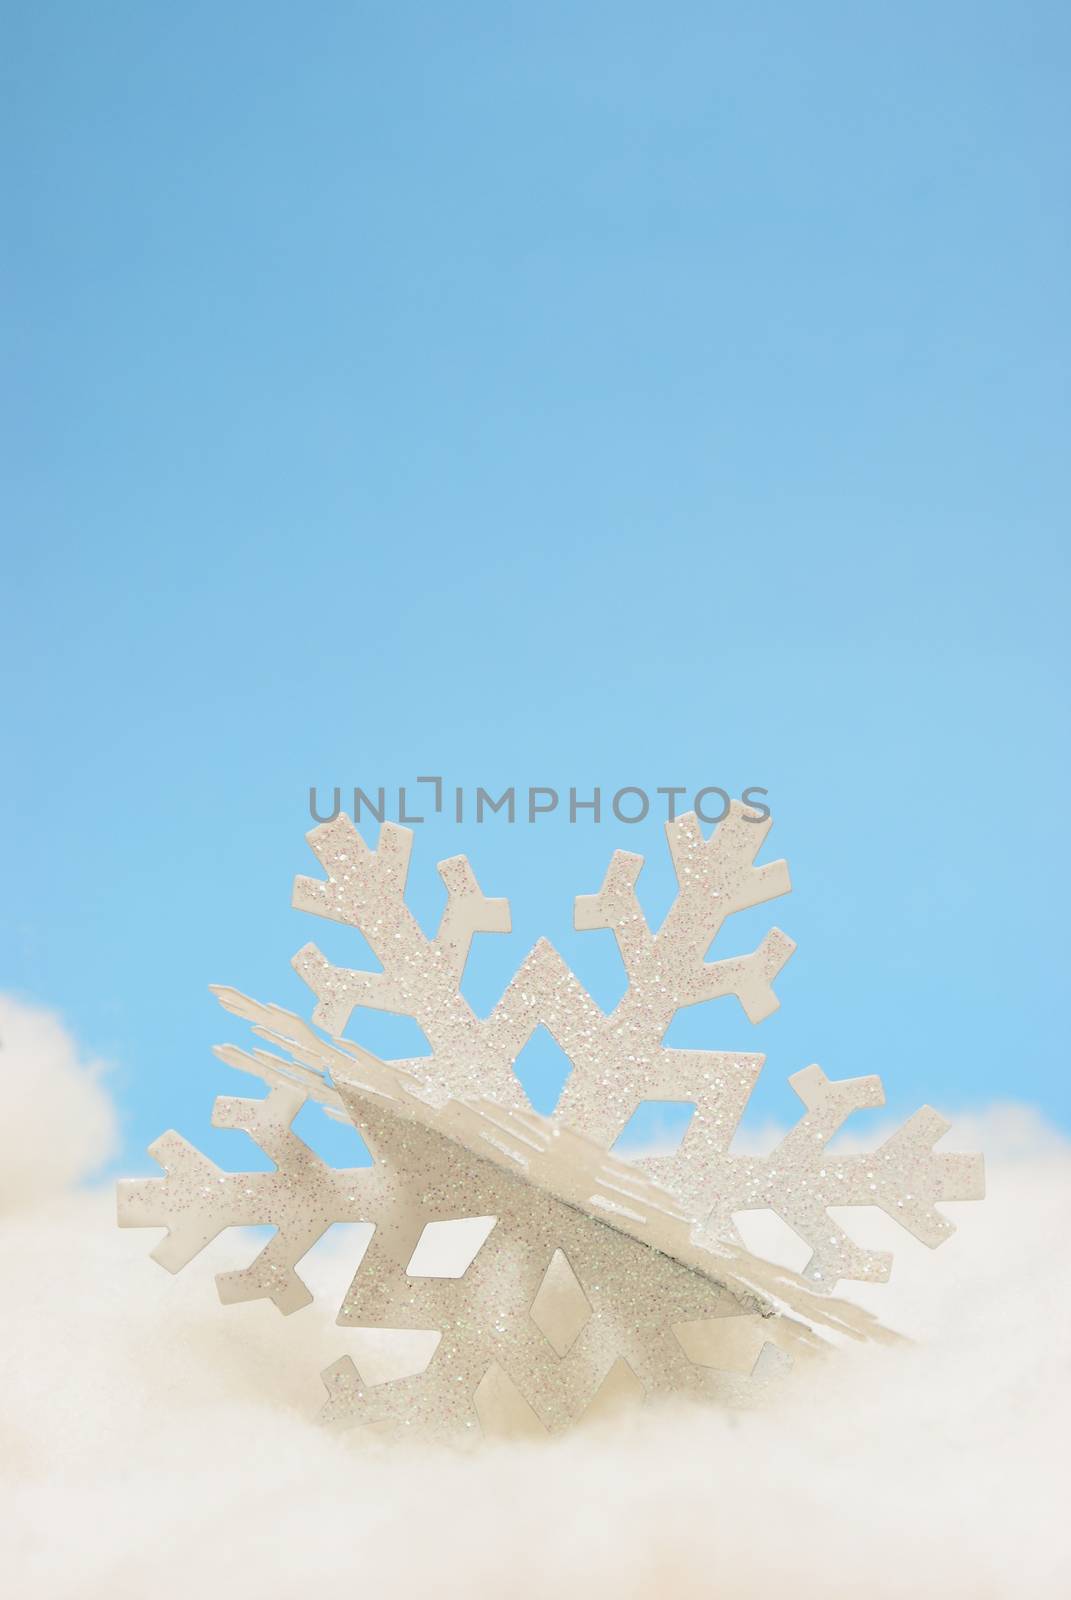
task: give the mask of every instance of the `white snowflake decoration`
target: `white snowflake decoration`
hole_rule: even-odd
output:
[[[933,1151],[948,1124],[926,1107],[870,1155],[837,1155],[826,1146],[853,1110],[883,1103],[877,1077],[831,1081],[814,1065],[791,1078],[806,1114],[767,1157],[732,1155],[730,1145],[764,1059],[761,1055],[670,1049],[660,1043],[678,1008],[734,993],[753,1022],[777,1008],[771,984],[795,946],[775,927],[752,954],[708,964],[705,955],[727,915],[788,892],[786,863],[753,864],[770,824],[747,820],[738,804],[707,840],[692,814],[666,825],[679,891],[658,932],[649,927],[635,894],[642,857],[616,852],[599,893],[577,898],[576,927],[612,929],[629,979],[625,995],[605,1014],[546,940],[535,945],[490,1016],[478,1019],[460,991],[473,933],[510,931],[508,902],[484,897],[464,856],[439,865],[449,899],[436,937],[426,938],[404,901],[412,833],[385,823],[373,852],[344,815],[308,836],[327,878],[296,880],[294,905],[358,928],[383,966],[379,974],[335,968],[310,944],[293,961],[318,998],[313,1020],[336,1037],[330,1043],[292,1015],[221,989],[220,1000],[285,1055],[221,1047],[222,1059],[269,1082],[266,1100],[219,1099],[215,1125],[245,1129],[276,1164],[274,1173],[223,1174],[174,1132],[151,1147],[167,1176],[120,1185],[120,1224],[169,1228],[154,1257],[175,1272],[226,1226],[269,1222],[278,1230],[249,1267],[218,1279],[223,1300],[267,1297],[287,1313],[311,1298],[295,1267],[332,1222],[372,1221],[376,1231],[338,1314],[343,1326],[437,1329],[441,1340],[426,1373],[377,1388],[365,1384],[348,1356],[326,1373],[329,1420],[389,1420],[460,1434],[476,1426],[554,1430],[628,1392],[705,1391],[744,1404],[796,1353],[816,1343],[807,1323],[861,1336],[876,1330],[864,1313],[825,1299],[839,1278],[885,1279],[891,1258],[859,1248],[829,1216],[829,1207],[877,1205],[929,1245],[939,1244],[953,1229],[934,1203],[982,1196],[982,1158]],[[678,1151],[628,1164],[606,1153],[642,1100],[692,1101],[696,1110]],[[357,1005],[411,1015],[431,1043],[431,1056],[384,1064],[339,1036]],[[813,1249],[805,1279],[759,1264],[740,1247],[732,1214],[758,1208],[776,1211]],[[290,1128],[308,1095],[365,1135],[375,1164],[342,1172],[325,1165]],[[459,1280],[418,1277],[412,1258],[428,1224],[485,1217],[488,1238]],[[551,1033],[573,1065],[552,1121],[533,1115],[513,1065],[538,1025]]]

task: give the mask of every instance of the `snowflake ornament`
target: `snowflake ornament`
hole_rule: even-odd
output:
[[[285,1011],[218,988],[218,999],[272,1048],[219,1047],[223,1061],[268,1083],[266,1099],[218,1099],[214,1125],[245,1130],[276,1165],[272,1173],[223,1173],[173,1131],[150,1147],[166,1176],[119,1184],[119,1224],[168,1229],[153,1257],[176,1272],[226,1226],[271,1223],[276,1231],[248,1268],[218,1277],[223,1301],[267,1297],[288,1314],[311,1300],[297,1263],[333,1222],[364,1221],[375,1228],[337,1317],[342,1327],[435,1331],[440,1339],[426,1370],[377,1386],[346,1355],[324,1374],[329,1422],[388,1422],[461,1437],[477,1432],[552,1432],[632,1394],[709,1394],[732,1406],[753,1402],[826,1332],[881,1338],[873,1317],[828,1296],[839,1278],[886,1279],[890,1256],[861,1249],[829,1216],[830,1207],[877,1205],[930,1246],[954,1231],[935,1202],[982,1197],[982,1158],[934,1151],[948,1124],[925,1107],[869,1155],[841,1155],[827,1147],[853,1110],[883,1103],[877,1077],[831,1081],[814,1065],[790,1079],[806,1111],[769,1156],[734,1155],[729,1148],[764,1059],[761,1055],[673,1049],[660,1043],[677,1009],[732,993],[755,1023],[778,1006],[771,984],[795,946],[775,927],[751,954],[707,963],[706,953],[728,915],[789,891],[786,863],[754,864],[770,823],[749,820],[738,803],[706,839],[692,814],[666,824],[679,892],[657,932],[648,925],[635,892],[643,858],[617,851],[599,892],[576,899],[576,927],[614,932],[629,981],[621,1001],[604,1013],[547,941],[536,943],[489,1017],[476,1017],[460,988],[474,933],[510,931],[508,902],[484,896],[464,856],[439,864],[448,902],[435,937],[427,938],[404,903],[412,833],[385,823],[374,851],[343,815],[308,834],[326,877],[296,879],[294,905],[359,929],[381,964],[381,973],[338,969],[310,944],[293,961],[318,998],[312,1018],[332,1039]],[[641,1100],[690,1101],[696,1110],[676,1152],[627,1162],[608,1152]],[[384,1063],[340,1035],[359,1005],[412,1016],[432,1046],[428,1056]],[[573,1066],[552,1119],[534,1114],[513,1066],[537,1026],[546,1026]],[[732,1216],[755,1208],[775,1211],[813,1249],[803,1276],[764,1264],[743,1250]],[[361,1132],[374,1164],[344,1171],[327,1166],[291,1129],[307,1098]],[[430,1276],[417,1264],[425,1239],[468,1218],[482,1241],[464,1272]]]

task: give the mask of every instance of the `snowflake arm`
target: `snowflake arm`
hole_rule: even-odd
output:
[[[712,1237],[728,1235],[734,1211],[773,1209],[811,1248],[812,1254],[802,1274],[821,1292],[830,1292],[840,1278],[886,1281],[893,1260],[887,1252],[867,1250],[853,1242],[829,1214],[831,1207],[876,1205],[926,1244],[936,1246],[955,1230],[952,1223],[935,1209],[935,1201],[981,1199],[984,1187],[981,1156],[935,1152],[932,1146],[950,1126],[929,1107],[923,1108],[873,1152],[841,1156],[826,1147],[854,1111],[885,1103],[878,1077],[831,1080],[814,1064],[789,1078],[806,1109],[804,1115],[768,1156],[723,1156],[707,1164],[699,1189],[715,1197],[703,1230]],[[648,1164],[665,1178],[674,1158]]]
[[[438,867],[449,897],[435,939],[427,940],[404,900],[412,842],[412,831],[390,823],[382,824],[377,850],[370,850],[349,818],[342,815],[310,831],[307,840],[327,873],[326,880],[299,876],[294,883],[293,906],[360,929],[385,970],[378,974],[333,968],[313,945],[307,945],[294,960],[295,968],[320,998],[314,1020],[333,1033],[341,1033],[354,1007],[362,1005],[415,1015],[411,1005],[430,984],[437,997],[459,985],[475,932],[509,932],[509,902],[484,896],[465,857],[453,857]]]
[[[327,879],[296,878],[293,901],[295,907],[359,928],[384,969],[378,974],[334,967],[312,943],[299,951],[292,964],[318,997],[313,1021],[338,1037],[356,1006],[364,1005],[413,1016],[432,1046],[433,1062],[418,1058],[398,1063],[413,1072],[428,1071],[430,1088],[444,1099],[450,1094],[491,1092],[505,1104],[520,1105],[525,1101],[509,1060],[484,1048],[480,1024],[458,987],[475,932],[508,932],[510,925],[508,901],[484,896],[466,859],[459,857],[442,862],[439,869],[449,897],[436,937],[428,940],[405,904],[404,895],[412,837],[411,830],[384,823],[376,851],[369,850],[350,819],[342,816],[309,832],[308,841],[327,873]]]
[[[121,1227],[167,1227],[168,1233],[151,1255],[171,1272],[179,1271],[226,1227],[268,1223],[278,1230],[247,1268],[217,1275],[217,1285],[223,1302],[269,1297],[285,1315],[306,1306],[312,1298],[295,1268],[300,1259],[333,1222],[366,1220],[374,1169],[341,1170],[327,1167],[290,1128],[306,1097],[299,1089],[277,1086],[263,1100],[218,1097],[212,1120],[217,1128],[243,1128],[275,1163],[275,1172],[224,1173],[173,1130],[154,1143],[149,1152],[165,1168],[163,1179],[123,1180],[118,1187],[118,1220]]]

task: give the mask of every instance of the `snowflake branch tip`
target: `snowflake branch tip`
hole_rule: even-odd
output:
[[[747,909],[790,892],[791,884],[787,863],[782,859],[757,867],[753,864],[771,826],[771,819],[749,820],[747,808],[734,800],[727,815],[714,828],[709,838],[704,840],[696,813],[690,812],[664,825],[682,896],[693,902],[705,898],[721,903],[719,922],[729,913]]]
[[[755,1023],[763,1021],[779,1009],[780,1001],[773,988],[773,980],[780,974],[797,947],[795,941],[775,927],[769,931],[754,952],[749,955],[702,965],[695,981],[695,1001],[712,999],[728,993],[735,994],[750,1022]]]
[[[387,822],[381,826],[377,849],[370,850],[349,817],[342,812],[338,817],[311,830],[305,837],[327,874],[326,879],[314,879],[300,874],[295,880],[292,902],[295,908],[351,925],[358,925],[364,902],[373,894],[401,899],[404,895],[413,838],[411,830]]]
[[[449,896],[433,945],[446,963],[458,984],[462,979],[474,936],[477,932],[506,933],[511,932],[511,918],[509,901],[503,898],[489,898],[483,894],[468,859],[462,854],[440,862],[437,869]]]

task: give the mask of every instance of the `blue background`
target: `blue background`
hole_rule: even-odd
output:
[[[430,772],[462,786],[765,786],[777,821],[766,854],[790,859],[795,894],[727,925],[715,955],[748,949],[774,920],[801,944],[778,984],[783,1009],[755,1029],[730,999],[678,1017],[670,1042],[768,1052],[752,1120],[791,1117],[787,1074],[815,1059],[833,1076],[880,1071],[894,1112],[1025,1099],[1071,1127],[1064,1040],[1066,841],[1069,10],[1060,4],[316,4],[37,4],[4,7],[6,553],[2,983],[60,1011],[88,1048],[113,1060],[129,1166],[160,1128],[174,1124],[211,1151],[210,1100],[240,1081],[210,1056],[210,1043],[243,1035],[205,991],[224,981],[308,1013],[312,1000],[287,961],[307,939],[360,966],[360,939],[289,909],[291,876],[317,868],[303,841],[309,785],[398,785]],[[442,900],[434,862],[465,849],[486,892],[512,898],[514,934],[477,940],[466,988],[488,1011],[531,943],[545,932],[604,1004],[621,989],[611,936],[571,932],[572,895],[596,889],[615,845],[648,855],[642,886],[657,917],[672,893],[661,824],[568,823],[559,815],[533,826],[432,820],[416,830],[411,903],[430,927]],[[365,1014],[354,1032],[389,1055],[414,1046],[412,1029]]]

